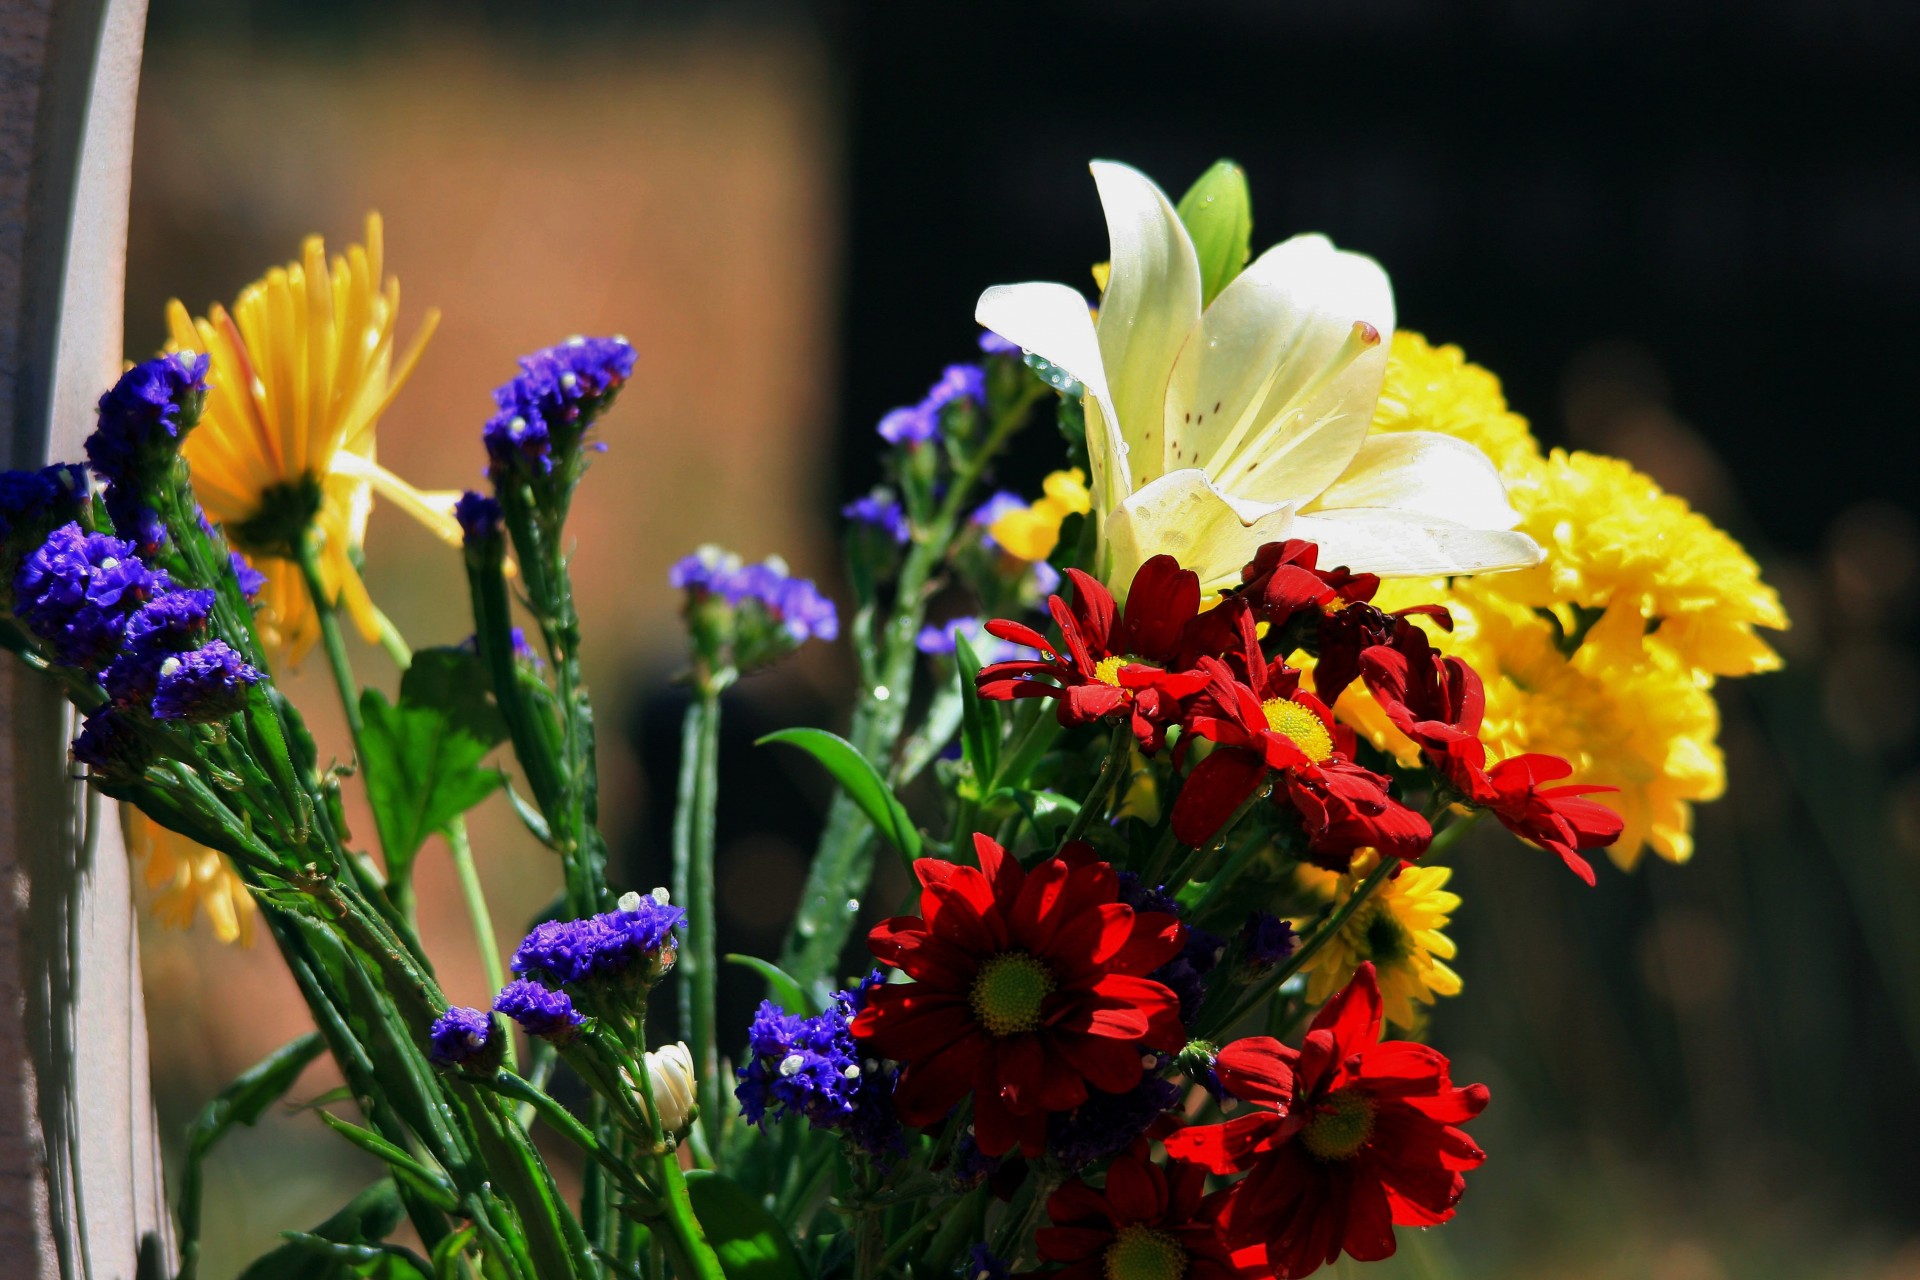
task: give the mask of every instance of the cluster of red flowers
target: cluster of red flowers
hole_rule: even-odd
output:
[[[1054,1191],[1035,1247],[1073,1280],[1256,1280],[1305,1276],[1342,1253],[1373,1260],[1395,1251],[1394,1225],[1432,1226],[1451,1218],[1468,1171],[1485,1157],[1458,1127],[1487,1105],[1485,1086],[1453,1087],[1444,1055],[1421,1044],[1381,1040],[1382,1007],[1371,964],[1362,966],[1352,983],[1321,1010],[1298,1051],[1265,1036],[1240,1040],[1221,1049],[1214,1064],[1220,1090],[1253,1110],[1221,1124],[1181,1127],[1169,1114],[1147,1131],[1162,1140],[1170,1164],[1154,1165],[1147,1136],[1111,1162],[1100,1190],[1076,1179]],[[1043,1153],[1047,1116],[1079,1108],[1093,1092],[1125,1094],[1186,1041],[1175,993],[1148,975],[1179,952],[1185,928],[1170,914],[1136,911],[1118,900],[1118,875],[1079,845],[1026,871],[989,838],[975,837],[979,868],[922,858],[920,915],[890,919],[872,930],[872,952],[915,980],[872,987],[851,1031],[869,1049],[903,1064],[893,1101],[902,1122],[919,1127],[939,1125],[970,1097],[975,1141],[984,1155]],[[1207,1174],[1236,1178],[1219,1192],[1205,1193]]]
[[[1375,575],[1318,569],[1315,544],[1290,541],[1266,545],[1243,571],[1243,583],[1211,610],[1201,611],[1198,577],[1164,554],[1148,561],[1135,576],[1123,611],[1099,582],[1070,568],[1074,601],[1052,596],[1048,605],[1062,635],[1058,647],[1030,627],[1005,619],[986,624],[994,636],[1039,651],[1039,658],[990,664],[976,678],[981,696],[994,699],[1053,698],[1063,725],[1125,718],[1145,752],[1158,752],[1172,726],[1181,728],[1175,763],[1182,764],[1198,739],[1215,745],[1186,777],[1171,817],[1176,837],[1192,847],[1205,845],[1263,788],[1299,818],[1313,862],[1343,871],[1362,847],[1405,860],[1418,859],[1433,837],[1427,820],[1392,797],[1390,779],[1355,762],[1355,736],[1329,710],[1358,677],[1398,727],[1420,745],[1445,799],[1490,810],[1515,833],[1555,852],[1590,884],[1594,873],[1578,851],[1612,844],[1622,830],[1618,815],[1584,796],[1607,787],[1542,787],[1569,775],[1571,766],[1554,756],[1526,755],[1488,766],[1478,734],[1484,702],[1479,679],[1463,661],[1438,654],[1413,614],[1450,628],[1451,620],[1439,605],[1385,613],[1370,603],[1380,583]],[[1312,694],[1284,657],[1303,644],[1316,652]]]

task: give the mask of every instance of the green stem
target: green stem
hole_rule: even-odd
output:
[[[1237,808],[1204,851],[1197,851],[1183,862],[1178,872],[1166,886],[1165,893],[1178,894],[1198,869],[1223,851],[1233,832],[1254,807],[1271,796],[1274,786],[1270,783],[1260,787]],[[1197,915],[1205,909],[1259,851],[1261,843],[1254,841],[1247,844],[1213,875],[1192,911]]]
[[[668,1143],[645,1058],[645,1005],[636,1012],[634,1029],[635,1059],[629,1070],[639,1087],[651,1133],[654,1150],[650,1157],[656,1168],[656,1182],[661,1190],[659,1204],[667,1230],[655,1233],[669,1257],[679,1280],[726,1280],[717,1257],[693,1209],[675,1149]]]
[[[347,720],[356,754],[362,768],[366,768],[367,756],[362,748],[363,726],[359,705],[359,687],[354,676],[334,600],[326,594],[319,567],[316,540],[320,535],[314,533],[303,539],[298,547],[298,562],[319,626],[323,646]]]
[[[1062,837],[1062,845],[1079,839],[1092,823],[1096,814],[1104,815],[1117,779],[1124,771],[1131,754],[1132,735],[1129,723],[1123,720],[1113,728],[1108,751],[1095,782]]]
[[[717,964],[714,856],[721,690],[730,682],[732,672],[701,673],[683,723],[680,766],[673,827],[673,897],[688,914],[686,937],[676,963],[679,986],[679,1030],[692,1053],[700,1113],[698,1123],[708,1150],[717,1152],[722,1115],[717,1034]]]
[[[1276,971],[1250,989],[1227,1017],[1218,1024],[1218,1029],[1230,1028],[1286,982],[1298,973],[1344,928],[1346,924],[1377,890],[1395,875],[1404,864],[1400,858],[1387,858],[1354,890],[1346,901]]]
[[[475,939],[491,989],[497,993],[507,985],[506,973],[485,893],[477,872],[464,817],[455,816],[444,831]],[[508,1065],[511,1070],[518,1071],[517,1051],[512,1037],[508,1036],[506,1042]]]
[[[1047,389],[1031,378],[1022,395],[997,416],[980,449],[958,471],[923,539],[916,539],[904,562],[897,585],[895,612],[883,629],[878,678],[857,702],[848,739],[864,757],[888,772],[910,701],[912,672],[918,656],[915,641],[924,618],[930,579],[944,559],[973,489],[987,466]],[[791,933],[782,951],[780,967],[811,987],[816,999],[824,1002],[833,987],[833,973],[857,918],[857,906],[872,876],[872,826],[842,788],[834,796]]]

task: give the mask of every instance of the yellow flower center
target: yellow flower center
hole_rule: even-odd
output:
[[[1332,738],[1325,725],[1315,713],[1305,705],[1286,699],[1275,698],[1264,701],[1261,705],[1268,727],[1274,732],[1288,739],[1313,763],[1323,762],[1333,754]]]
[[[1120,684],[1119,676],[1122,669],[1129,666],[1153,666],[1132,655],[1114,655],[1100,660],[1095,666],[1095,680],[1118,688]]]
[[[1164,1232],[1135,1223],[1120,1229],[1104,1256],[1105,1280],[1181,1280],[1188,1267],[1188,1255],[1175,1238]]]
[[[970,1003],[976,1017],[991,1035],[1001,1037],[1032,1031],[1039,1026],[1044,1000],[1055,990],[1056,982],[1049,968],[1041,961],[1023,951],[1009,951],[993,956],[979,968],[971,989]]]
[[[1371,1138],[1374,1127],[1374,1103],[1359,1089],[1346,1089],[1333,1094],[1321,1106],[1319,1112],[1302,1133],[1302,1141],[1311,1153],[1322,1160],[1346,1160],[1355,1155]]]

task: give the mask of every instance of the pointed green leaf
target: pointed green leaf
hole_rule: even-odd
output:
[[[481,763],[497,740],[472,731],[472,711],[454,712],[409,701],[404,692],[397,707],[376,689],[366,689],[361,700],[366,788],[392,879],[401,883],[409,878],[413,859],[430,836],[491,794],[502,783],[503,774]]]
[[[777,742],[797,746],[811,754],[825,766],[878,831],[910,860],[918,857],[923,841],[907,812],[878,771],[849,742],[827,731],[804,727],[780,731],[761,738],[755,745]]]
[[[400,703],[442,711],[452,726],[494,746],[506,740],[507,728],[491,692],[487,671],[477,652],[461,647],[434,647],[415,651],[411,665],[401,677]]]
[[[723,957],[728,962],[753,970],[767,981],[769,997],[790,1012],[813,1015],[819,1012],[817,1005],[809,998],[799,983],[776,965],[761,958],[742,954],[729,953]]]
[[[997,709],[987,704],[979,695],[975,679],[982,665],[971,645],[963,635],[955,635],[955,653],[962,703],[962,756],[971,767],[976,787],[988,786],[998,770],[1000,754],[1000,726]]]
[[[1250,194],[1243,169],[1229,160],[1217,161],[1182,197],[1176,210],[1193,243],[1201,271],[1203,308],[1242,271],[1249,259],[1252,221]]]
[[[759,1201],[724,1175],[695,1169],[686,1175],[687,1191],[695,1212],[729,1280],[807,1280],[807,1274],[787,1231]]]

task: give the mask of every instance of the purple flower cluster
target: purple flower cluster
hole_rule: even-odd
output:
[[[564,1044],[572,1039],[585,1019],[565,992],[550,989],[537,982],[521,979],[508,984],[497,996],[493,1005],[494,1011],[512,1019],[529,1035]]]
[[[897,408],[884,415],[876,430],[890,444],[906,446],[926,444],[938,438],[944,413],[950,405],[963,404],[978,409],[984,407],[987,401],[984,369],[978,364],[955,364],[947,367],[922,400],[914,405]]]
[[[164,540],[164,529],[149,500],[155,485],[166,475],[186,433],[197,424],[205,398],[209,356],[183,351],[160,356],[131,367],[98,402],[98,425],[84,446],[94,472],[107,484],[106,504],[118,532],[147,554],[155,552]]]
[[[1047,1143],[1049,1152],[1068,1170],[1076,1171],[1126,1150],[1158,1116],[1170,1109],[1179,1098],[1179,1089],[1169,1081],[1149,1074],[1134,1088],[1120,1095],[1091,1090],[1087,1101],[1071,1111],[1051,1114],[1047,1122]]]
[[[1298,946],[1298,938],[1290,922],[1265,912],[1257,911],[1251,914],[1241,932],[1241,962],[1253,969],[1261,971],[1271,970],[1290,958]]]
[[[49,647],[59,662],[96,672],[105,667],[119,651],[128,619],[137,609],[167,590],[171,583],[164,571],[149,570],[130,542],[102,534],[87,534],[76,521],[59,527],[22,562],[13,582],[16,615]]]
[[[441,1067],[483,1067],[498,1063],[503,1046],[495,1032],[497,1028],[490,1014],[483,1010],[469,1007],[450,1007],[430,1028],[428,1056],[430,1061]]]
[[[41,542],[52,529],[77,520],[88,499],[89,485],[85,469],[69,464],[58,464],[37,470],[0,472],[0,542],[8,551],[8,564],[14,556]]]
[[[161,675],[160,667],[170,658],[198,646],[206,637],[215,594],[206,590],[177,590],[157,597],[129,617],[123,633],[123,648],[104,672],[102,681],[112,699],[123,706],[148,703],[154,698]]]
[[[481,546],[500,538],[502,534],[502,508],[497,500],[469,489],[456,502],[454,511],[455,517],[462,531],[464,545],[471,547]]]
[[[1188,924],[1181,952],[1148,976],[1174,991],[1179,1000],[1182,1022],[1192,1023],[1205,996],[1205,981],[1219,962],[1224,942],[1216,933]],[[1134,872],[1120,871],[1117,876],[1119,882],[1118,899],[1138,912],[1157,912],[1181,916],[1181,905],[1161,887],[1147,887]]]
[[[624,338],[575,338],[520,358],[518,376],[494,391],[497,413],[486,423],[483,434],[494,478],[513,473],[547,476],[553,472],[557,456],[563,461],[578,445],[588,428],[609,406],[634,371],[635,351]]]
[[[842,508],[841,514],[850,520],[879,530],[896,544],[904,546],[910,540],[911,532],[907,518],[898,500],[884,493],[876,493],[855,500]]]
[[[139,727],[130,715],[109,704],[96,709],[85,717],[81,730],[71,744],[73,758],[99,774],[118,777],[136,777],[144,771],[152,757],[151,750],[141,735]]]
[[[750,604],[760,609],[784,631],[787,641],[796,646],[810,639],[835,640],[839,629],[837,608],[810,580],[791,575],[784,562],[774,557],[757,564],[747,564],[715,547],[706,546],[674,563],[669,573],[669,585],[693,595],[716,595],[735,608]]]
[[[621,899],[618,909],[584,919],[543,922],[530,932],[512,957],[511,968],[516,974],[556,984],[587,985],[601,980],[612,982],[627,979],[649,980],[670,965],[675,945],[673,931],[685,924],[686,912],[657,898],[631,893]]]
[[[990,330],[985,330],[978,337],[978,346],[981,352],[986,355],[1021,354],[1022,348]]]
[[[749,1030],[749,1061],[737,1071],[736,1093],[746,1120],[761,1126],[790,1113],[805,1116],[813,1127],[840,1131],[857,1147],[876,1159],[902,1150],[901,1130],[891,1102],[896,1075],[876,1061],[862,1058],[849,1028],[870,989],[886,980],[877,969],[855,988],[835,994],[827,1010],[810,1018],[788,1013],[772,1001],[763,1001]]]
[[[1009,1280],[1011,1273],[1011,1264],[993,1253],[985,1242],[973,1244],[962,1272],[959,1280]]]
[[[192,650],[168,658],[161,663],[151,710],[156,720],[198,723],[212,723],[224,720],[244,707],[249,687],[263,679],[262,673],[246,662],[241,655],[223,640],[214,639]]]

